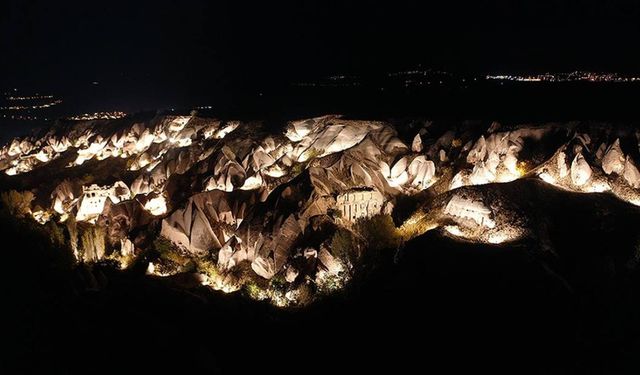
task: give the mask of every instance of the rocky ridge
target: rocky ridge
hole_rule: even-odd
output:
[[[640,206],[640,134],[630,127],[588,123],[514,125],[446,124],[413,120],[397,126],[387,122],[350,120],[334,115],[288,122],[279,129],[270,129],[258,122],[230,121],[194,116],[157,116],[141,121],[131,119],[77,122],[54,128],[40,136],[15,139],[0,149],[0,170],[8,190],[34,193],[27,214],[42,224],[64,227],[66,241],[79,262],[114,261],[123,268],[146,259],[150,250],[153,254],[146,270],[156,277],[192,273],[201,284],[230,293],[244,287],[254,299],[268,299],[279,306],[303,303],[312,295],[341,288],[353,274],[363,253],[374,247],[396,247],[401,241],[439,227],[446,236],[498,245],[525,239],[533,232],[528,213],[501,189],[490,189],[493,183],[506,183],[523,178],[535,178],[563,189],[583,193],[609,193],[629,203]],[[370,228],[388,230],[386,240],[375,244],[366,237]]]

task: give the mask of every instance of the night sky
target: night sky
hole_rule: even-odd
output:
[[[208,93],[224,95],[225,90],[242,87],[259,90],[296,81],[340,73],[363,75],[422,65],[446,70],[468,72],[511,72],[584,69],[637,73],[640,68],[638,45],[640,38],[640,1],[557,0],[485,1],[461,2],[394,1],[384,5],[350,1],[222,2],[214,1],[104,1],[81,1],[4,0],[0,6],[1,86],[74,94],[91,88],[94,81],[126,98],[145,98],[152,104]]]

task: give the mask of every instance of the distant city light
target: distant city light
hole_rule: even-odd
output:
[[[55,97],[52,95],[37,95],[37,94],[33,96],[9,96],[5,99],[15,101],[32,100],[47,99],[52,99]]]
[[[68,120],[79,121],[97,120],[116,119],[122,118],[128,115],[124,112],[118,111],[112,111],[108,112],[96,112],[91,114],[87,113],[69,117],[67,118]]]
[[[41,104],[21,105],[12,105],[8,106],[0,107],[0,110],[9,110],[11,111],[16,110],[20,110],[41,109],[48,108],[62,103],[62,100],[59,99],[49,102]],[[7,100],[28,100],[28,98],[11,99],[11,97]]]
[[[586,82],[640,82],[640,77],[632,76],[628,76],[616,73],[577,71],[565,73],[551,73],[515,75],[487,75],[484,77],[488,80],[526,82],[577,82],[581,81]]]

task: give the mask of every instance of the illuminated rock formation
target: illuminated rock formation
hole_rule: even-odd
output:
[[[154,216],[161,216],[167,212],[167,205],[165,197],[158,195],[160,196],[153,197],[147,201],[144,205],[144,209]]]
[[[388,164],[384,161],[380,162],[380,171],[387,181],[391,187],[399,187],[403,185],[408,182],[409,176],[406,170],[407,166],[407,160],[405,156],[399,160],[390,168]]]
[[[365,252],[359,228],[387,214],[400,221],[414,213],[402,211],[429,202],[428,224],[413,216],[405,222],[416,228],[442,228],[441,233],[465,240],[497,244],[517,240],[527,234],[525,215],[509,205],[509,196],[500,189],[521,178],[539,178],[562,189],[584,193],[607,192],[629,203],[640,204],[640,173],[637,168],[637,152],[630,147],[640,141],[637,134],[586,124],[499,125],[438,127],[430,122],[418,128],[397,128],[385,122],[350,120],[334,115],[288,122],[279,132],[258,122],[227,121],[195,116],[158,115],[143,119],[124,118],[114,122],[79,121],[48,132],[42,137],[24,137],[10,141],[0,149],[0,169],[11,183],[32,190],[39,198],[30,215],[41,224],[54,220],[73,227],[75,216],[83,229],[104,231],[105,249],[96,233],[84,239],[90,255],[77,257],[87,262],[114,256],[123,267],[152,245],[157,235],[166,239],[171,252],[198,264],[209,262],[199,271],[203,284],[228,292],[242,288],[238,275],[285,281],[293,286],[308,282],[341,285],[332,278],[344,278],[350,262],[332,249],[333,235],[339,232],[346,244]],[[152,275],[172,275],[185,270],[165,259],[153,260]],[[76,248],[85,246],[77,239]]]
[[[640,173],[638,169],[632,160],[627,156],[624,166],[623,172],[623,176],[626,181],[631,187],[636,189],[640,188]]]
[[[584,158],[580,152],[575,157],[571,164],[571,179],[573,183],[577,186],[581,186],[586,184],[591,178],[592,173],[592,169]]]
[[[621,175],[625,167],[625,156],[621,149],[620,144],[620,140],[616,139],[614,143],[608,148],[603,157],[602,162],[602,168],[606,174],[616,173]]]
[[[217,190],[195,195],[188,201],[185,208],[179,209],[163,220],[161,234],[176,244],[197,255],[204,255],[213,250],[219,250],[231,237],[244,218],[247,204],[237,201],[229,202],[223,192]]]
[[[567,165],[566,157],[565,153],[561,151],[558,155],[557,162],[558,174],[560,178],[562,178],[566,177],[569,173],[569,169]]]
[[[444,213],[458,218],[472,220],[475,224],[489,228],[494,228],[496,224],[491,218],[492,212],[489,208],[485,207],[483,203],[476,200],[464,198],[456,195],[452,197],[446,206]]]
[[[436,171],[434,161],[426,160],[425,156],[421,155],[413,159],[409,165],[408,170],[409,177],[411,185],[421,190],[428,188],[432,183],[434,179]]]
[[[518,166],[518,155],[522,151],[527,140],[538,141],[548,134],[552,128],[544,127],[525,127],[507,132],[494,132],[487,136],[481,135],[470,149],[466,156],[467,163],[473,165],[472,171],[460,174],[452,186],[478,185],[496,182],[510,182],[522,176],[523,172]]]
[[[376,190],[354,190],[343,193],[337,196],[336,201],[336,208],[341,214],[341,220],[345,222],[354,222],[361,218],[371,217],[380,213],[384,203],[384,197]]]
[[[420,135],[418,132],[414,138],[412,142],[412,146],[411,147],[412,151],[417,153],[422,152],[423,147],[422,142],[422,140]]]

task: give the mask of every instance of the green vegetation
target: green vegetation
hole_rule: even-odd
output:
[[[81,237],[81,241],[82,249],[85,261],[96,261],[104,257],[106,248],[105,243],[106,231],[104,227],[97,226],[93,226],[84,230]]]
[[[159,255],[164,255],[164,254],[172,252],[172,251],[174,247],[172,243],[168,240],[163,237],[158,237],[154,240],[153,245],[154,249],[158,252]]]
[[[378,251],[384,249],[396,249],[401,243],[401,237],[392,219],[389,215],[378,215],[370,218],[359,220],[356,224],[356,231],[363,237],[366,242],[368,250]]]
[[[66,221],[66,225],[67,231],[69,235],[69,245],[76,259],[81,259],[79,253],[78,244],[79,236],[76,219],[74,215],[70,215]]]
[[[352,231],[346,228],[338,228],[331,239],[330,247],[333,255],[336,256],[344,261],[353,263],[361,257],[363,247],[368,252],[378,252],[384,249],[396,249],[400,244],[402,239],[398,230],[395,226],[392,219],[389,215],[378,215],[373,217],[360,219],[354,226]]]
[[[93,175],[89,173],[84,173],[80,178],[80,183],[83,185],[88,185],[94,182],[96,179]]]
[[[300,284],[297,290],[298,290],[297,301],[300,306],[302,306],[310,304],[313,300],[314,296],[314,292],[312,288],[309,284],[305,283],[301,283],[303,284]]]
[[[44,227],[47,232],[48,232],[50,240],[52,244],[58,246],[63,246],[65,243],[64,229],[52,220],[49,220]]]
[[[316,285],[318,293],[326,295],[329,295],[335,292],[344,288],[346,279],[344,274],[341,272],[337,274],[326,274],[322,277],[316,278]]]
[[[298,175],[303,172],[306,167],[306,163],[298,163],[292,166],[292,174],[295,175],[293,176]]]
[[[352,262],[360,256],[358,242],[353,233],[349,230],[345,228],[338,228],[332,237],[330,247],[333,255],[347,262]]]
[[[213,279],[219,276],[219,271],[215,262],[211,260],[207,259],[198,259],[195,263],[196,270],[199,272],[204,274]]]
[[[307,156],[306,161],[304,162],[296,163],[292,168],[292,174],[297,175],[303,172],[307,167],[309,163],[324,153],[324,150],[318,149],[312,147],[312,148],[306,150],[303,154]]]
[[[188,272],[194,270],[198,266],[192,259],[192,258],[183,253],[180,249],[175,246],[168,240],[163,237],[159,237],[154,240],[153,245],[154,250],[158,253],[160,259],[170,262],[180,268],[180,272]]]
[[[269,282],[270,288],[276,291],[280,291],[282,292],[286,291],[287,287],[287,283],[284,277],[283,273],[280,273],[275,275],[271,278]]]
[[[342,218],[343,216],[343,214],[341,210],[337,209],[329,209],[327,213],[332,217],[338,219]]]
[[[308,157],[307,156],[307,161],[310,161],[316,158],[324,153],[324,150],[315,148],[316,147],[311,147],[304,152]]]
[[[30,219],[17,219],[6,210],[0,210],[0,231],[2,231],[4,238],[11,238],[10,245],[21,245],[12,249],[6,253],[10,261],[6,264],[11,265],[10,269],[16,269],[18,274],[24,277],[26,269],[37,271],[37,278],[44,278],[48,276],[58,275],[62,272],[69,271],[74,263],[70,252],[64,245],[58,241],[57,235],[54,236],[54,241],[52,241],[52,236],[47,228]],[[32,267],[33,264],[47,264],[47,267]]]
[[[35,198],[34,194],[30,191],[24,191],[20,192],[13,190],[8,191],[0,193],[0,200],[4,208],[13,216],[21,218],[26,216],[31,213],[31,203]]]
[[[255,282],[253,281],[247,281],[249,282],[245,283],[243,288],[249,297],[255,300],[263,300],[268,297],[267,292]]]

